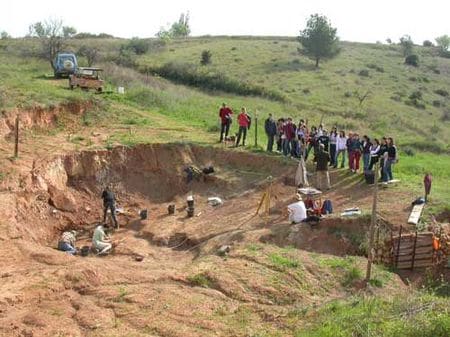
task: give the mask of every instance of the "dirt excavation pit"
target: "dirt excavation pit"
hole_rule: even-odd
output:
[[[358,254],[355,233],[365,233],[366,219],[350,221],[324,220],[316,227],[305,224],[292,226],[283,211],[293,200],[296,188],[286,183],[296,170],[296,162],[279,157],[183,144],[154,144],[75,153],[36,160],[27,174],[19,177],[16,185],[0,193],[0,202],[4,207],[0,224],[0,252],[3,262],[0,287],[0,335],[23,336],[71,336],[122,335],[148,336],[149,326],[156,336],[212,336],[216,330],[220,336],[234,335],[227,325],[211,318],[217,310],[226,310],[239,316],[239,306],[262,308],[267,315],[288,305],[321,303],[324,298],[337,298],[345,294],[338,284],[324,288],[323,275],[313,252],[334,255]],[[80,233],[76,246],[90,245],[93,229],[102,219],[101,191],[109,183],[116,195],[120,228],[112,234],[115,250],[108,256],[73,257],[56,250],[58,238],[64,230],[75,229]],[[306,268],[302,270],[302,279],[271,261],[285,252],[296,256]],[[201,168],[213,165],[215,173],[187,183],[185,168],[191,166]],[[270,216],[256,215],[256,209],[269,184],[271,189]],[[192,194],[195,201],[194,217],[186,217],[186,197]],[[347,207],[343,195],[332,195],[336,209]],[[220,197],[224,204],[217,206],[208,205],[208,197]],[[217,254],[224,245],[230,250],[226,257]],[[148,218],[143,220],[138,216],[141,210],[148,210]],[[282,278],[287,282],[274,287],[273,280]],[[168,207],[175,204],[175,215],[168,214]],[[270,186],[268,176],[274,177]],[[198,325],[205,331],[199,334]]]
[[[111,185],[117,200],[117,207],[120,211],[117,217],[120,225],[117,237],[127,236],[130,232],[154,245],[172,247],[176,249],[188,249],[217,234],[238,228],[245,219],[244,213],[248,210],[255,210],[262,193],[268,184],[268,176],[278,177],[274,183],[275,187],[284,186],[282,177],[292,175],[296,164],[274,157],[188,145],[171,144],[161,145],[156,144],[131,147],[117,147],[111,150],[88,151],[60,156],[49,160],[35,161],[30,178],[28,193],[19,198],[19,220],[15,230],[23,236],[46,245],[55,245],[61,232],[66,229],[78,229],[87,243],[93,228],[103,218],[101,194],[106,185]],[[200,169],[214,167],[214,173],[195,178],[188,183],[185,168],[194,167]],[[194,196],[195,209],[193,218],[188,218],[186,210],[188,195]],[[207,203],[209,197],[219,197],[224,205],[214,206]],[[147,209],[148,219],[140,220],[139,212]],[[168,205],[175,205],[175,214],[168,215]]]

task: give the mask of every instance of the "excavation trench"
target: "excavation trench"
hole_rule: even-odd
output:
[[[224,227],[240,223],[239,210],[255,206],[252,200],[261,196],[254,192],[268,185],[267,176],[280,177],[293,172],[296,166],[275,157],[223,150],[216,148],[177,144],[154,144],[131,147],[117,147],[111,150],[86,151],[59,156],[48,161],[36,161],[32,169],[29,190],[33,192],[19,199],[19,220],[24,226],[18,225],[16,229],[21,235],[49,245],[54,243],[61,231],[68,228],[76,228],[82,231],[92,227],[102,219],[102,202],[100,196],[103,189],[107,184],[111,185],[117,199],[117,207],[123,211],[118,217],[123,229],[133,231],[135,236],[146,240],[152,244],[174,247],[178,249],[187,249],[199,243],[203,237],[211,236],[214,231],[220,232]],[[188,183],[185,169],[190,166],[201,168],[214,166],[214,173],[195,179]],[[195,217],[188,219],[185,213],[186,197],[192,194],[195,199]],[[224,206],[213,207],[207,204],[207,197],[219,197],[225,201]],[[149,219],[141,221],[138,216],[139,210],[148,209]],[[170,217],[167,213],[168,204],[175,204],[176,213]],[[33,199],[32,206],[29,199]]]

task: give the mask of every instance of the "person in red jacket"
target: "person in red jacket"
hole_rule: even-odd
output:
[[[240,142],[242,136],[243,142],[242,141],[243,146],[245,146],[245,142],[248,128],[249,128],[250,124],[250,119],[247,113],[246,108],[242,107],[241,112],[238,116],[239,131],[238,134],[236,142],[236,147],[238,147]]]
[[[232,122],[232,115],[233,113],[231,109],[225,104],[227,103],[223,103],[222,106],[219,111],[219,116],[221,120],[221,121],[220,142],[222,142],[224,138],[224,133],[226,139],[228,136],[230,126]]]

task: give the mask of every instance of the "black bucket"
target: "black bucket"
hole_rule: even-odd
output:
[[[146,208],[145,210],[141,210],[139,214],[141,219],[142,220],[143,220],[147,219],[148,215],[148,212]]]
[[[194,216],[194,208],[188,208],[187,211],[187,216],[190,218]]]
[[[90,251],[90,246],[83,246],[80,251],[80,255],[84,257],[89,255]]]
[[[169,206],[168,204],[168,213],[169,215],[173,215],[175,212],[175,206],[174,204],[170,204]]]
[[[187,200],[187,204],[188,208],[192,208],[193,210],[194,206],[194,200]]]

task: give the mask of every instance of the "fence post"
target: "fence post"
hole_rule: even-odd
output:
[[[19,144],[19,117],[17,114],[15,122],[15,141],[14,154],[14,158],[18,158]]]
[[[395,259],[395,267],[399,266],[398,265],[398,261],[400,252],[400,247],[402,235],[402,225],[401,225],[399,230],[399,234],[397,248]]]
[[[370,226],[369,231],[368,259],[366,274],[366,280],[365,278],[366,284],[370,280],[371,276],[371,272],[372,264],[374,257],[373,246],[374,244],[375,228],[377,220],[377,205],[378,183],[378,162],[375,166],[374,189],[373,194],[373,198],[372,213]]]
[[[413,248],[412,259],[411,266],[411,270],[415,269],[414,268],[415,260],[416,251],[417,239],[418,234],[416,230],[415,235]]]
[[[257,109],[255,112],[255,148],[257,147],[258,143],[257,144],[258,130],[258,120]]]

